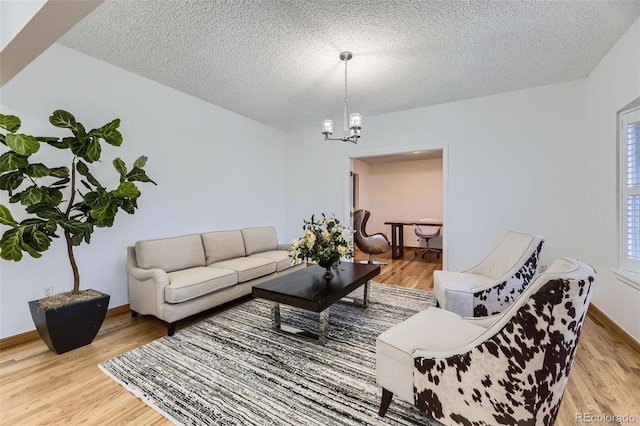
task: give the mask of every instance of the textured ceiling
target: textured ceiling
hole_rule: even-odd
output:
[[[613,45],[640,14],[640,1],[560,1],[320,0],[187,0],[107,0],[58,40],[61,44],[276,128],[284,130],[319,124],[323,118],[333,118],[340,129],[344,91],[344,65],[337,55],[344,50],[352,50],[355,56],[349,63],[349,102],[351,111],[363,113],[365,135],[368,116],[582,78],[586,77]]]

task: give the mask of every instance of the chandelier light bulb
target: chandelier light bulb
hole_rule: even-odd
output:
[[[362,125],[362,118],[361,114],[357,113],[352,113],[350,116],[350,128],[355,130],[357,129],[361,129]]]
[[[334,124],[333,120],[327,119],[328,120],[323,120],[322,125],[322,133],[327,137],[332,135],[334,130]]]

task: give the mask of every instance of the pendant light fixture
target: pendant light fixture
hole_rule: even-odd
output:
[[[344,122],[343,137],[339,138],[330,138],[334,131],[334,121],[329,119],[323,120],[322,125],[322,132],[325,140],[340,140],[346,142],[351,142],[355,144],[359,138],[362,125],[362,116],[358,113],[349,114],[348,109],[347,82],[347,62],[354,57],[351,51],[345,51],[340,53],[339,57],[345,64],[345,87],[343,124]]]

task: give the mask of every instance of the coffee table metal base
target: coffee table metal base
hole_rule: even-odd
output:
[[[317,333],[306,330],[299,329],[295,327],[282,323],[280,311],[280,303],[272,301],[271,306],[273,328],[281,332],[294,335],[308,339],[321,345],[325,345],[327,339],[329,323],[329,307],[319,313],[319,329]],[[363,299],[351,298],[346,297],[340,300],[348,302],[354,305],[365,308],[369,306],[369,280],[363,286]]]

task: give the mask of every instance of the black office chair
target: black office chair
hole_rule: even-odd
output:
[[[354,212],[354,229],[355,227],[354,240],[357,248],[363,252],[369,254],[368,264],[385,264],[380,262],[375,262],[373,258],[373,254],[381,254],[390,250],[390,244],[386,236],[382,233],[378,233],[370,235],[365,232],[366,224],[370,216],[370,212],[366,210],[361,209]]]
[[[415,225],[415,233],[418,238],[418,242],[424,239],[426,244],[425,248],[416,250],[414,254],[415,257],[420,252],[422,257],[424,258],[425,254],[431,251],[436,253],[438,259],[442,250],[430,247],[430,240],[439,236],[441,232],[441,226],[429,225]],[[440,220],[433,218],[423,218],[422,221],[432,221],[437,222]]]

